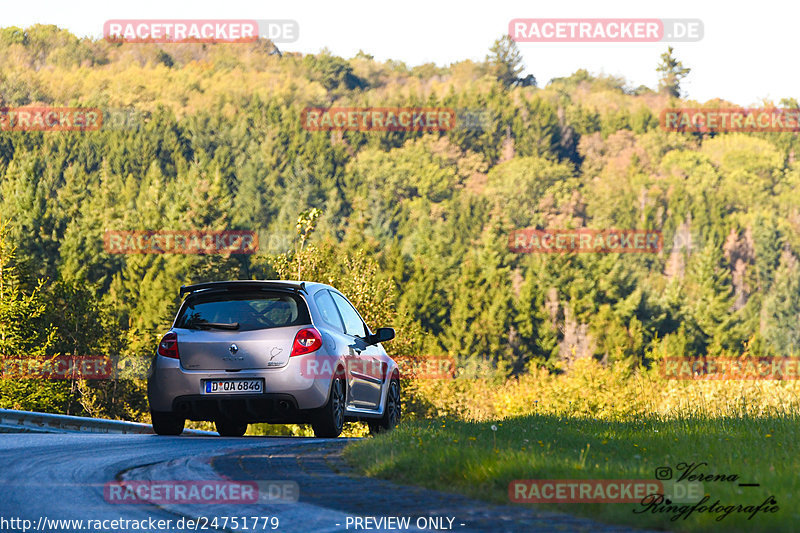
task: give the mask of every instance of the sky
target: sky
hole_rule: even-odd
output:
[[[547,2],[498,0],[485,1],[405,0],[396,3],[354,0],[293,0],[289,2],[230,0],[138,0],[134,2],[39,0],[21,2],[4,0],[0,25],[25,27],[35,24],[55,24],[79,36],[102,37],[104,22],[111,19],[293,19],[299,23],[299,40],[279,46],[283,50],[314,54],[327,47],[334,54],[349,58],[361,50],[381,61],[394,58],[411,66],[432,62],[442,67],[466,59],[483,61],[493,41],[508,32],[509,21],[516,18],[660,18],[702,19],[705,33],[700,42],[668,43],[518,43],[528,73],[533,74],[541,86],[552,78],[566,76],[582,68],[596,74],[623,76],[631,87],[645,85],[655,89],[659,77],[655,70],[661,55],[671,43],[678,59],[693,70],[681,85],[687,97],[702,102],[718,97],[742,106],[761,105],[766,99],[777,103],[786,96],[800,99],[800,70],[790,62],[796,48],[798,4],[768,0],[751,3],[676,0],[660,3],[637,1],[580,1],[564,0]]]

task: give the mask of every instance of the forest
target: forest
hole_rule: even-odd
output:
[[[222,279],[302,279],[335,284],[363,310],[369,327],[394,326],[399,336],[385,348],[396,357],[452,356],[466,375],[481,367],[507,380],[542,372],[558,376],[583,360],[629,372],[646,372],[667,357],[788,357],[798,355],[800,310],[800,173],[797,132],[674,132],[659,125],[661,110],[690,107],[731,108],[737,104],[720,100],[696,102],[682,94],[679,81],[689,74],[669,50],[652,62],[661,79],[659,87],[630,87],[624,79],[581,71],[543,83],[522,73],[521,54],[508,36],[498,39],[482,61],[465,60],[445,67],[376,60],[366,51],[345,59],[326,50],[308,56],[279,49],[268,40],[226,44],[168,44],[111,42],[78,37],[55,26],[0,28],[0,108],[80,107],[103,110],[103,127],[89,131],[34,131],[0,127],[0,358],[108,355],[123,369],[107,380],[0,379],[0,407],[145,420],[144,376],[157,341],[170,326],[178,306],[180,285]],[[509,235],[521,229],[659,231],[664,241],[657,253],[523,253],[509,247]],[[350,131],[304,128],[303,110],[332,108],[445,108],[457,111],[453,128]],[[108,232],[258,232],[260,247],[255,253],[110,253],[104,243]],[[761,106],[797,109],[797,100],[788,98]]]

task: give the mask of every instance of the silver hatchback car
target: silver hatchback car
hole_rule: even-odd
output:
[[[311,423],[316,437],[338,437],[345,421],[365,420],[373,432],[391,429],[398,423],[400,416],[400,386],[398,366],[386,353],[380,343],[394,339],[393,328],[380,328],[373,333],[347,298],[334,288],[320,283],[288,281],[257,281],[242,280],[204,283],[181,287],[180,294],[186,296],[170,330],[159,343],[148,380],[148,397],[154,431],[160,435],[177,435],[183,431],[185,420],[214,421],[221,436],[243,436],[249,423]]]

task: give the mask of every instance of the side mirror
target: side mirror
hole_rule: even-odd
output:
[[[368,343],[373,345],[391,340],[395,337],[395,332],[393,328],[384,327],[382,328],[378,328],[375,334],[369,336]]]

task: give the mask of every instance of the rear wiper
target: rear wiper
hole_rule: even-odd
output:
[[[196,326],[194,327],[205,328],[221,329],[232,330],[238,330],[240,326],[238,322],[232,323],[224,323],[204,322],[200,322],[192,325]]]

